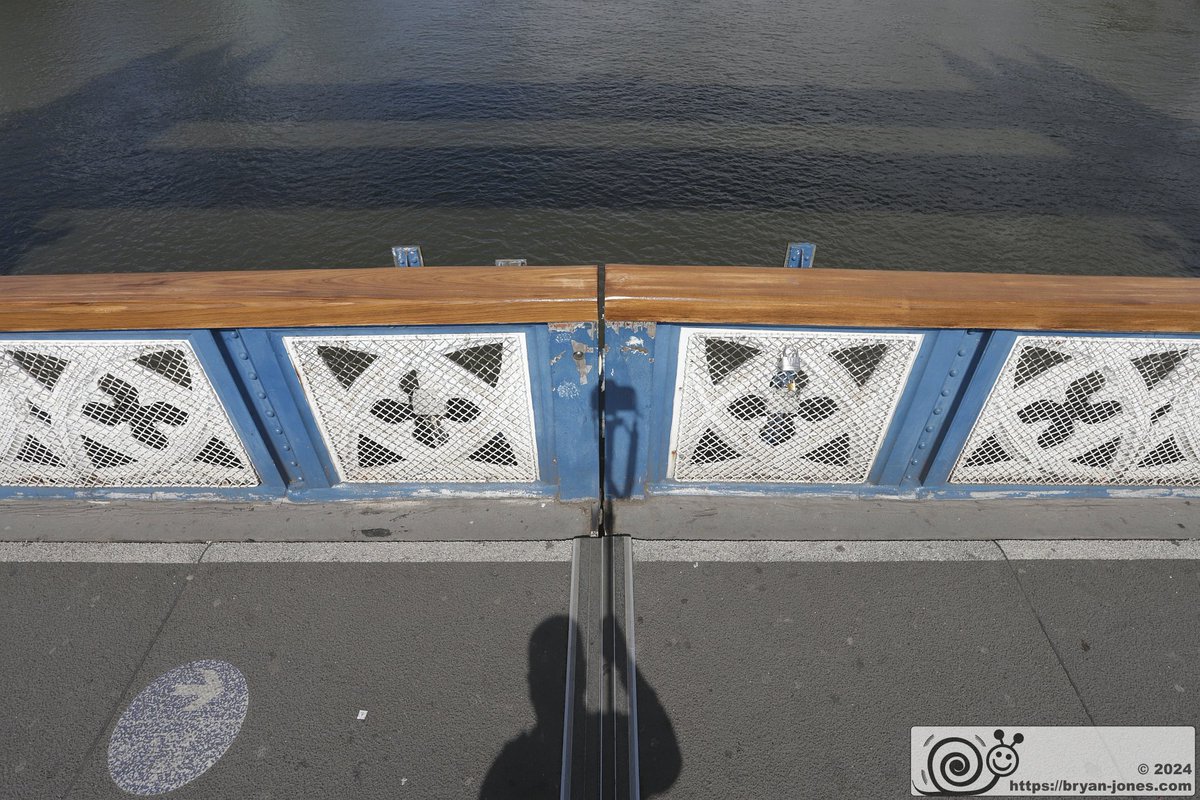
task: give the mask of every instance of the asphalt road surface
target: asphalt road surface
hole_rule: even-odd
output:
[[[0,798],[128,798],[127,789],[174,798],[505,798],[631,796],[637,784],[643,797],[909,797],[909,727],[916,725],[1192,725],[1200,716],[1200,544],[1192,541],[1046,541],[810,542],[652,541],[615,538],[554,541],[126,544],[0,543],[0,671]]]

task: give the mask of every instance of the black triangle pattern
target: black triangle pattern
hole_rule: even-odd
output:
[[[1150,420],[1150,424],[1153,425],[1157,424],[1159,420],[1171,411],[1174,403],[1168,403],[1156,409],[1151,415]]]
[[[136,463],[137,459],[108,447],[88,437],[84,436],[82,440],[86,454],[95,468],[106,468],[126,465]]]
[[[845,368],[857,385],[862,387],[870,380],[887,352],[887,344],[873,344],[852,347],[831,351],[830,356]]]
[[[732,372],[762,352],[757,348],[734,341],[717,338],[705,338],[705,352],[706,364],[712,384],[717,385]]]
[[[209,440],[193,460],[197,462],[232,469],[240,469],[244,467],[234,450],[225,443],[214,437]]]
[[[1007,452],[998,440],[997,436],[993,434],[987,437],[968,457],[964,463],[964,467],[984,466],[1013,460],[1012,455]]]
[[[47,412],[33,403],[26,400],[30,415],[39,421],[47,425],[52,424],[52,416]]]
[[[1138,466],[1142,468],[1159,466],[1176,463],[1186,460],[1186,457],[1179,446],[1177,441],[1173,435],[1159,444],[1139,462]]]
[[[1118,451],[1121,440],[1120,436],[1102,444],[1070,460],[1073,463],[1092,468],[1107,468],[1112,464]]]
[[[1015,373],[1014,386],[1018,387],[1051,369],[1072,359],[1072,355],[1038,346],[1027,346],[1021,351]]]
[[[722,439],[710,428],[704,431],[693,453],[691,460],[693,464],[704,464],[720,462],[738,458],[741,454]]]
[[[40,441],[32,436],[27,435],[21,447],[15,456],[16,460],[27,463],[58,467],[65,467],[64,462]]]
[[[504,348],[503,343],[496,342],[463,349],[444,354],[449,360],[478,377],[485,382],[494,387],[498,385],[503,364]]]
[[[330,371],[343,387],[349,389],[354,383],[379,356],[372,353],[335,346],[327,346],[323,345],[316,348],[317,354],[326,364]]]
[[[70,361],[42,353],[18,350],[12,350],[7,353],[28,373],[48,389],[52,390],[68,365]]]
[[[358,438],[358,460],[361,467],[367,468],[390,464],[400,463],[406,460],[404,457],[364,435],[360,434]]]
[[[1164,352],[1153,353],[1132,359],[1132,363],[1143,379],[1148,389],[1152,389],[1159,383],[1170,375],[1174,370],[1188,355],[1188,351],[1168,351]]]
[[[506,437],[501,433],[497,433],[494,437],[467,457],[469,460],[503,466],[517,466],[518,462],[515,452]]]
[[[184,352],[177,349],[172,349],[145,354],[135,359],[135,363],[149,370],[157,373],[183,387],[188,389],[192,389],[192,378]]]

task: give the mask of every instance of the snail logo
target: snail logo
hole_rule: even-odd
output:
[[[969,739],[958,736],[949,736],[935,741],[933,735],[925,742],[926,746],[933,742],[928,752],[925,767],[921,772],[922,779],[932,790],[913,785],[915,791],[923,795],[964,796],[983,794],[992,789],[1000,779],[1014,774],[1020,762],[1015,747],[1025,739],[1021,733],[1014,733],[1010,744],[1004,744],[1005,732],[998,729],[993,733],[997,743],[983,753],[987,745],[981,737],[974,737],[979,746]]]

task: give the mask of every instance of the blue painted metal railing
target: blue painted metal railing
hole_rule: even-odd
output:
[[[1099,496],[1168,495],[1200,496],[1200,338],[1185,335],[1087,334],[968,330],[905,330],[920,337],[920,344],[880,432],[880,441],[861,480],[824,480],[806,475],[801,457],[792,476],[771,474],[770,464],[740,451],[795,448],[806,429],[819,429],[820,408],[804,423],[804,400],[792,400],[770,367],[748,383],[744,377],[754,364],[738,368],[742,386],[730,401],[687,411],[685,372],[703,364],[680,364],[687,357],[680,341],[688,335],[755,348],[763,337],[874,336],[896,335],[896,330],[746,326],[735,329],[656,323],[610,323],[606,331],[606,489],[616,499],[659,494],[838,494],[907,497]],[[689,458],[708,471],[727,463],[742,477],[679,477]],[[700,417],[701,443],[680,438],[680,417]],[[822,385],[810,376],[807,387],[796,395],[821,403]],[[798,412],[771,413],[771,403],[791,402]],[[799,449],[820,454],[821,438]],[[733,380],[708,374],[698,381]],[[1037,394],[1021,398],[1027,386]]]
[[[350,498],[489,494],[594,501],[598,496],[598,379],[595,324],[80,332],[0,335],[0,403],[11,418],[7,429],[0,429],[0,447],[8,449],[0,466],[0,498],[126,497],[125,498],[290,499],[298,502]],[[411,336],[455,341],[507,336],[518,342],[527,391],[514,394],[509,404],[527,404],[529,415],[515,415],[529,427],[536,464],[526,471],[527,480],[486,480],[487,470],[501,472],[517,459],[506,440],[479,465],[479,474],[470,479],[347,480],[332,446],[339,432],[333,426],[358,424],[352,414],[322,426],[284,340],[291,336],[333,341],[346,336],[408,340]],[[395,429],[424,425],[425,443],[408,446],[434,463],[442,450],[463,452],[451,432],[470,429],[474,420],[489,411],[463,398],[456,398],[462,425],[444,421],[456,412],[443,398],[416,400],[414,393],[402,394],[405,375],[416,375],[415,369],[374,376],[381,400],[398,396]],[[413,409],[413,402],[442,403],[437,413],[450,415],[422,423]],[[213,447],[198,455],[196,438],[217,440],[227,469],[212,466]],[[462,379],[488,390],[489,373],[482,379],[461,370]],[[165,374],[163,353],[181,362],[175,374]],[[233,430],[213,435],[226,418]],[[129,477],[140,461],[149,466]]]
[[[1193,334],[1073,333],[1003,330],[690,325],[647,322],[607,322],[600,354],[598,323],[451,325],[0,334],[0,497],[179,497],[316,500],[487,494],[591,501],[676,493],[809,493],[907,497],[1050,495],[1200,494],[1200,338]],[[812,246],[789,246],[788,266],[811,266]],[[397,263],[420,265],[417,248],[397,248]]]

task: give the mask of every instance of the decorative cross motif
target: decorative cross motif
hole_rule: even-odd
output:
[[[769,385],[778,392],[771,402],[757,395],[747,395],[737,398],[726,408],[732,416],[739,420],[750,421],[765,417],[766,421],[759,430],[759,437],[768,445],[774,447],[790,441],[796,434],[795,417],[811,423],[827,419],[837,413],[838,405],[831,397],[822,396],[800,399],[794,397],[806,387],[809,381],[807,375],[801,370],[788,370],[775,373]]]
[[[827,331],[773,331],[733,329],[686,329],[681,332],[676,411],[672,424],[670,478],[677,481],[736,481],[804,483],[859,483],[866,480],[923,337],[919,334],[851,333]]]
[[[188,412],[166,402],[157,402],[143,406],[139,401],[139,390],[133,385],[110,374],[106,374],[99,381],[99,388],[114,399],[111,405],[98,402],[87,402],[81,412],[87,417],[104,425],[113,426],[128,424],[133,438],[140,443],[156,450],[165,449],[169,443],[169,438],[156,427],[160,423],[174,427],[184,426],[188,418]]]
[[[1107,401],[1092,403],[1090,397],[1105,387],[1107,380],[1100,371],[1094,371],[1072,382],[1066,390],[1065,402],[1061,403],[1049,400],[1038,400],[1021,409],[1016,416],[1023,424],[1046,422],[1051,423],[1037,439],[1038,446],[1043,449],[1053,448],[1068,440],[1075,432],[1077,423],[1092,424],[1104,422],[1122,412],[1122,404],[1118,401]]]
[[[413,439],[428,448],[438,448],[450,441],[450,434],[442,427],[442,420],[458,423],[467,423],[476,419],[481,413],[479,406],[463,397],[449,397],[444,403],[420,387],[417,371],[413,370],[405,374],[399,382],[400,392],[407,396],[407,401],[385,398],[375,403],[369,412],[378,419],[388,424],[395,424],[414,419]]]

